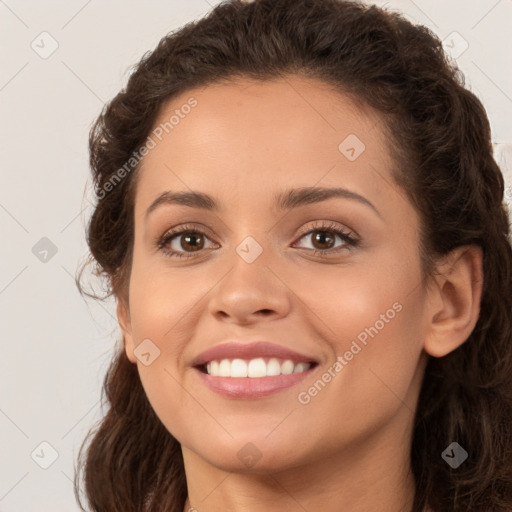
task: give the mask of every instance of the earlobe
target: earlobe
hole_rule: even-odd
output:
[[[122,332],[125,351],[128,358],[132,363],[136,363],[136,359],[134,355],[134,350],[135,348],[132,334],[131,321],[130,316],[129,309],[127,305],[124,300],[118,298],[117,302],[117,306],[116,310],[118,322]]]
[[[467,340],[478,321],[483,284],[483,256],[482,249],[477,246],[463,246],[456,249],[446,256],[437,268],[437,273],[433,278],[433,282],[428,291],[427,322],[427,328],[424,347],[426,352],[434,357],[443,357],[457,348]]]

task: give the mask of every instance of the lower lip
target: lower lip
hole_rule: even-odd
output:
[[[314,369],[314,367],[299,373],[293,373],[288,375],[270,376],[258,378],[250,378],[214,377],[195,368],[203,382],[212,390],[217,393],[226,397],[238,399],[254,399],[268,396],[296,385],[309,375]]]

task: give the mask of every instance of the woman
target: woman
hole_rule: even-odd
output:
[[[124,89],[109,103],[91,131],[89,151],[98,201],[87,232],[91,253],[116,298],[122,341],[104,382],[110,408],[94,432],[82,460],[87,498],[93,511],[276,511],[373,511],[490,512],[512,510],[512,259],[503,178],[492,154],[489,124],[483,105],[463,85],[462,75],[445,58],[440,41],[429,31],[381,9],[338,0],[261,0],[223,2],[203,18],[162,39],[156,49],[141,60]]]

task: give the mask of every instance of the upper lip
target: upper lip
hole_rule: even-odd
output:
[[[251,343],[244,343],[233,340],[229,340],[206,350],[193,359],[192,366],[200,366],[214,360],[231,359],[244,359],[248,360],[258,358],[275,358],[289,360],[295,363],[304,362],[317,362],[314,358],[297,352],[290,349],[268,341],[259,341]]]

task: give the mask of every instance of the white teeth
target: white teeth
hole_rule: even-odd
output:
[[[281,374],[281,366],[278,360],[279,359],[271,358],[267,364],[266,365],[266,375],[269,376],[276,376]]]
[[[281,373],[287,375],[292,374],[294,370],[294,364],[292,361],[288,360],[286,360],[281,366]]]
[[[231,363],[231,372],[230,376],[233,377],[247,377],[247,364],[244,360],[240,359],[234,359]]]
[[[308,369],[309,365],[306,363],[298,363],[295,367],[293,371],[293,373],[299,373],[304,371]]]
[[[206,368],[208,374],[217,377],[224,377],[241,378],[245,377],[254,378],[259,378],[267,376],[287,375],[304,372],[310,368],[311,364],[302,362],[295,364],[290,360],[279,360],[276,358],[270,358],[267,363],[262,357],[249,360],[237,359],[225,359],[218,361],[212,361],[207,363]]]
[[[227,377],[231,376],[231,361],[227,359],[225,359],[219,362],[218,376]],[[213,368],[210,369],[213,370]]]
[[[265,377],[267,374],[267,366],[263,358],[258,358],[250,361],[248,367],[248,376],[252,378],[256,378]]]

